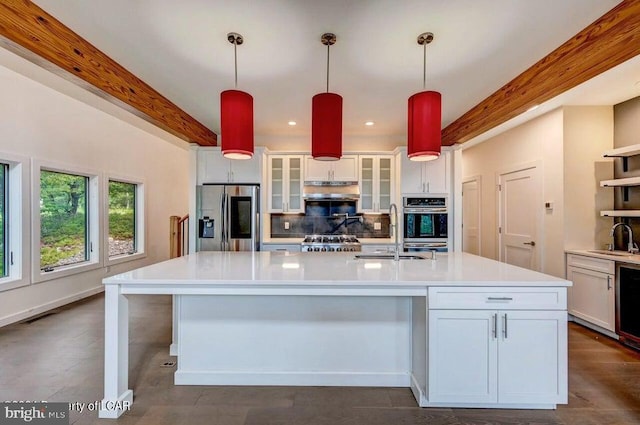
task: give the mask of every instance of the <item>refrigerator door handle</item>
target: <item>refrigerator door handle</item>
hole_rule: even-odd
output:
[[[224,243],[225,239],[225,213],[224,215],[225,207],[225,194],[224,191],[221,195],[220,211],[221,225],[220,223],[221,229],[220,251],[224,251],[225,249]]]
[[[229,194],[225,192],[225,199],[226,197],[225,206],[225,226],[226,230],[225,241],[225,247],[226,245],[225,251],[231,251],[231,244],[230,240],[231,227],[230,210],[231,210]]]
[[[251,215],[252,219],[251,226],[251,241],[252,251],[256,251],[259,250],[259,245],[258,222],[259,224],[258,215],[258,208],[259,196],[257,187],[253,187],[252,193],[251,206]]]

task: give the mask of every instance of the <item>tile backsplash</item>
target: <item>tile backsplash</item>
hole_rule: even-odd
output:
[[[357,217],[362,217],[362,222],[357,218],[350,218],[346,224],[343,216],[339,217],[327,216],[329,217],[283,214],[271,214],[271,238],[300,238],[312,234],[351,234],[361,238],[390,238],[390,218],[389,214],[364,214]],[[285,229],[288,222],[288,230]]]

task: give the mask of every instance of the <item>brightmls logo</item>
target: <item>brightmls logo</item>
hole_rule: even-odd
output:
[[[30,422],[34,419],[46,419],[45,411],[41,410],[37,410],[35,405],[28,409],[23,408],[25,407],[20,407],[20,409],[11,409],[7,406],[5,406],[5,418],[10,419],[21,419],[25,422]]]
[[[34,424],[43,425],[69,425],[69,403],[48,403],[44,402],[40,403],[26,402],[7,402],[2,405],[0,417],[0,425]]]

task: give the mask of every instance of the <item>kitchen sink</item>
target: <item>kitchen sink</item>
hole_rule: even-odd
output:
[[[359,254],[355,255],[355,259],[379,259],[394,260],[394,254]],[[402,255],[402,254],[398,256],[400,260],[424,260],[425,258],[421,256],[417,255]]]
[[[601,254],[614,256],[627,257],[633,255],[631,253],[623,251],[619,251],[599,250],[589,250],[586,252]]]

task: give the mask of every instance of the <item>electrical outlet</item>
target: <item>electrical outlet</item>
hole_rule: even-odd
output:
[[[375,222],[374,225],[374,230],[381,230],[381,223],[379,222]]]
[[[288,222],[284,222],[284,228],[285,230],[289,230],[290,228],[290,223]]]

